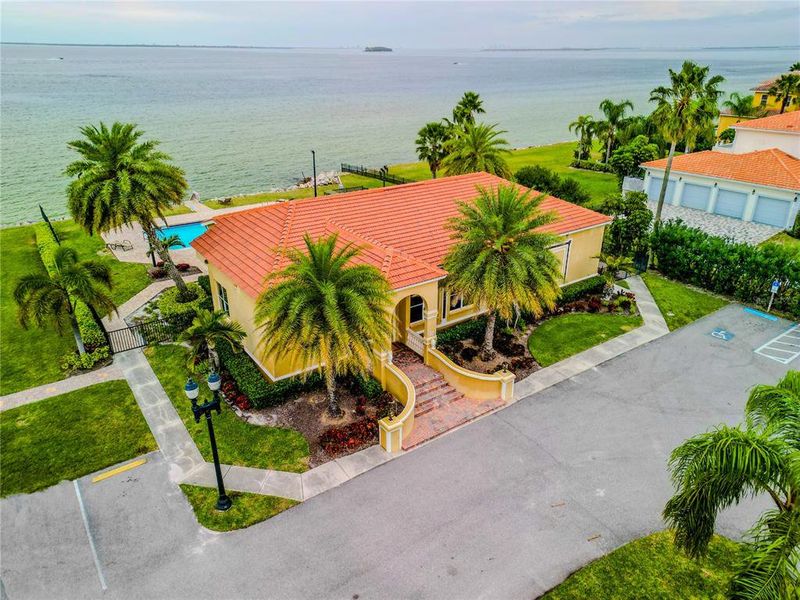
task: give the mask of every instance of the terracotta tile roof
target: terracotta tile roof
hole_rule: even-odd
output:
[[[800,190],[800,160],[776,148],[738,154],[710,151],[697,152],[673,157],[672,171],[746,182],[793,190]],[[667,159],[663,158],[645,163],[641,166],[665,170]]]
[[[363,248],[358,261],[374,265],[383,272],[394,289],[446,276],[440,265],[452,243],[451,232],[446,226],[449,219],[457,214],[457,201],[475,199],[478,186],[492,188],[507,181],[484,172],[408,184],[286,202],[218,216],[207,232],[193,241],[192,246],[209,262],[228,275],[248,294],[255,297],[261,292],[265,276],[283,267],[287,263],[279,248],[302,247],[305,232],[315,238],[337,232],[343,242],[352,242]],[[558,219],[546,227],[549,232],[564,234],[609,223],[610,217],[553,197],[547,197],[541,205],[544,210],[557,212]]]
[[[751,91],[764,92],[768,92],[772,86],[779,77],[777,76],[763,81],[753,88],[751,88]],[[800,71],[791,71],[791,73],[800,74]]]
[[[756,129],[776,131],[793,132],[800,134],[800,110],[793,111],[741,122],[731,126],[737,129]]]

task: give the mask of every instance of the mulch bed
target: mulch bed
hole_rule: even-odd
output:
[[[386,414],[393,397],[385,392],[376,400],[371,402],[364,399],[363,395],[354,393],[341,384],[337,389],[337,397],[345,415],[340,419],[331,419],[327,414],[327,396],[324,389],[315,390],[301,395],[278,406],[265,409],[243,411],[247,421],[254,424],[291,428],[301,433],[308,440],[310,452],[309,466],[313,468],[334,459],[354,453],[378,443],[378,433],[377,420]],[[364,414],[357,414],[356,409],[359,401],[364,409]],[[324,447],[319,438],[326,432],[327,443]],[[403,409],[398,403],[397,412]]]

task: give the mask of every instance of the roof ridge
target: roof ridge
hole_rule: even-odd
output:
[[[787,153],[777,148],[769,148],[768,150],[775,158],[780,164],[787,173],[787,174],[800,184],[800,175],[795,174],[790,167],[785,161],[785,157],[793,158]]]
[[[294,206],[291,202],[287,203],[287,214],[277,245],[278,252],[275,252],[273,259],[272,268],[273,272],[277,267],[283,250],[284,244],[290,230],[293,219],[294,211],[295,213]]]

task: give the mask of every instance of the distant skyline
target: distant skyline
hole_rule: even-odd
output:
[[[767,46],[797,46],[800,42],[800,2],[688,2],[622,2],[610,0],[590,2],[242,2],[235,1],[181,2],[126,1],[122,2],[3,2],[0,6],[0,38],[5,42],[89,44],[252,46],[293,47],[355,47],[378,45],[409,49],[616,48],[628,47],[673,48]]]

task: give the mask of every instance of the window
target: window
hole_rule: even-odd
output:
[[[463,297],[461,295],[453,294],[451,293],[449,297],[449,310],[452,311],[457,310],[463,307],[464,305]]]
[[[230,314],[229,307],[227,291],[221,284],[217,283],[217,292],[220,309],[229,314]]]
[[[422,297],[417,295],[412,295],[410,298],[410,323],[414,323],[423,320],[424,314],[424,301]]]
[[[768,94],[762,94],[760,104],[762,107],[767,105],[768,99]]]

